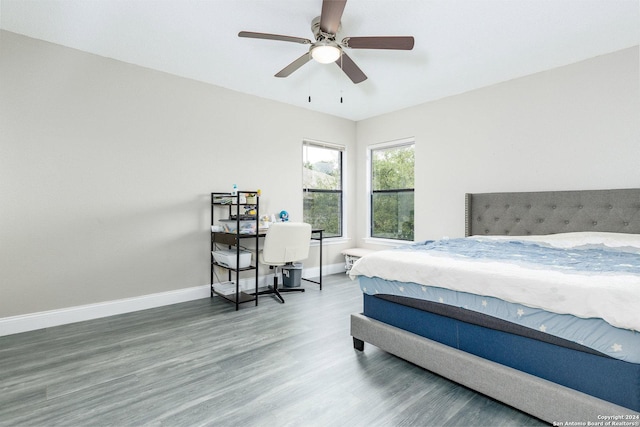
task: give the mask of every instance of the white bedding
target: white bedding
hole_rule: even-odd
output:
[[[569,314],[584,318],[601,318],[615,327],[640,331],[640,275],[632,273],[580,272],[563,271],[490,260],[466,259],[397,248],[373,253],[361,258],[354,264],[350,272],[352,279],[360,275],[404,282],[410,282],[498,298],[506,301],[561,314]],[[534,241],[560,248],[576,249],[601,246],[640,254],[640,236],[614,233],[590,233],[570,233],[545,236],[511,237],[469,237],[476,240],[515,240]]]

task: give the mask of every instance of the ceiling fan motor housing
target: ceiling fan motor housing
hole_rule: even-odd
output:
[[[319,63],[326,64],[334,62],[341,56],[342,52],[341,46],[335,40],[335,34],[329,34],[322,31],[320,27],[320,17],[316,17],[312,22],[311,29],[317,42],[312,43],[309,50],[312,57]],[[337,29],[341,29],[339,25]]]
[[[311,30],[315,37],[316,41],[327,39],[334,41],[336,36],[337,32],[341,30],[341,23],[338,24],[338,31],[334,34],[325,33],[321,30],[320,26],[320,22],[321,18],[320,15],[312,20],[311,26]]]

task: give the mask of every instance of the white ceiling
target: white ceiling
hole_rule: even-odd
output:
[[[305,52],[309,47],[300,44],[268,40],[238,38],[237,33],[242,30],[287,35],[313,39],[310,27],[311,20],[320,14],[322,0],[0,0],[0,28],[103,56],[353,120],[358,120],[564,65],[636,45],[640,43],[640,0],[348,0],[342,20],[342,30],[337,36],[410,35],[416,37],[413,51],[346,50],[369,79],[355,86],[335,64],[322,65],[311,61],[286,79],[277,78],[273,75]]]

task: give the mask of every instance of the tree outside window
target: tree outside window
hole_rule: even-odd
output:
[[[323,237],[337,237],[342,236],[342,208],[343,204],[342,189],[342,164],[343,148],[305,142],[303,146],[303,214],[304,222],[311,224],[313,228],[324,229]]]
[[[406,144],[399,146],[387,147],[376,149],[371,149],[371,237],[414,241],[414,144]]]

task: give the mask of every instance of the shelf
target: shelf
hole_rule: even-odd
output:
[[[221,206],[254,206],[258,205],[258,200],[259,196],[251,200],[247,200],[247,194],[256,194],[256,192],[244,191],[238,191],[237,195],[233,195],[230,193],[212,193],[212,205]],[[241,197],[244,197],[245,202],[239,203]]]
[[[254,295],[243,292],[239,293],[237,299],[236,296],[237,294],[225,294],[217,292],[214,288],[213,292],[217,295],[231,302],[239,304],[243,303],[256,301],[257,297]]]
[[[215,266],[229,270],[241,272],[244,271],[249,271],[257,269],[257,267],[255,266],[251,266],[239,268],[235,268],[226,266],[215,262],[214,260],[211,265]]]
[[[212,242],[234,246],[236,245],[239,239],[255,238],[258,236],[255,234],[242,234],[238,233],[216,232],[212,232]]]
[[[239,203],[241,204],[236,203],[220,202],[215,201],[211,203],[213,204],[211,205],[220,206],[255,206],[258,204],[256,203],[248,203],[250,202],[244,203]]]
[[[249,204],[245,202],[247,194],[257,194],[259,191],[244,191],[238,190],[236,195],[224,192],[211,192],[211,263],[210,267],[211,273],[211,296],[217,295],[235,304],[236,310],[240,309],[239,304],[253,301],[258,305],[257,291],[258,287],[258,264],[240,268],[234,268],[218,263],[214,258],[214,251],[221,250],[223,245],[228,246],[233,252],[230,256],[237,256],[239,264],[246,265],[246,262],[240,262],[239,258],[242,251],[240,240],[255,239],[255,247],[258,248],[260,235],[258,231],[259,205],[259,196]],[[255,283],[255,294],[242,291],[236,292],[235,285],[228,286],[224,284],[241,281],[240,275],[244,272],[252,272]],[[219,280],[215,273],[216,267],[225,269],[228,282],[219,282],[214,283],[214,279]],[[216,220],[225,222],[223,227],[216,224]],[[223,230],[238,230],[236,231],[214,231],[214,229]],[[216,218],[217,214],[221,214],[221,218]],[[242,233],[245,229],[249,233]]]

